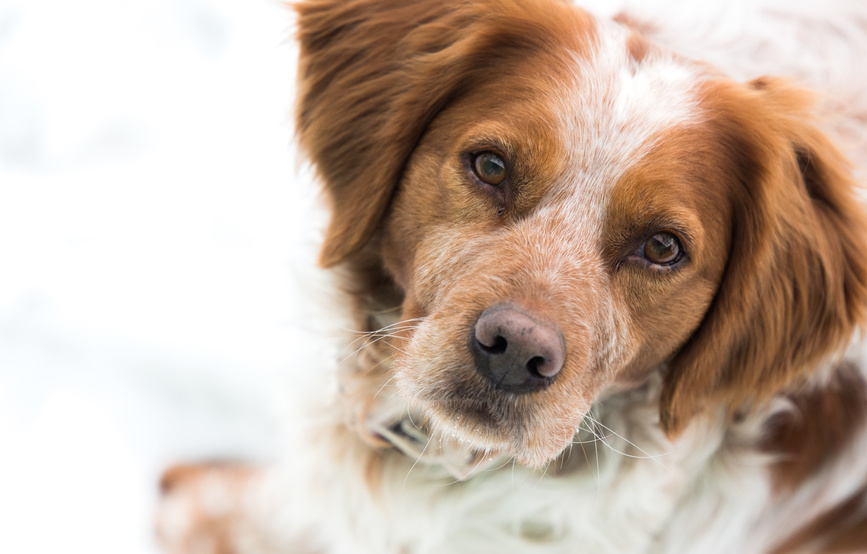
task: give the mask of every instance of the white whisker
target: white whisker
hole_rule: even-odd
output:
[[[641,452],[645,456],[639,456],[630,454],[620,451],[615,448],[606,440],[608,437],[598,433],[594,430],[591,432],[598,437],[603,444],[612,451],[629,458],[640,459],[650,459],[662,467],[668,469],[657,458],[663,455],[651,455],[641,448],[621,435],[617,433],[594,418],[589,413],[584,416],[591,421],[590,422],[602,428],[612,435],[617,437]]]

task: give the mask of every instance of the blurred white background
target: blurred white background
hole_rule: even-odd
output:
[[[274,455],[282,390],[291,386],[293,345],[301,341],[295,268],[312,262],[318,227],[310,221],[316,193],[295,165],[290,117],[295,66],[291,12],[279,3],[265,0],[1,0],[0,5],[0,551],[11,553],[156,553],[151,527],[160,468],[176,460],[207,458],[267,458]]]

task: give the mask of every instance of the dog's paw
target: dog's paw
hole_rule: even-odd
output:
[[[207,463],[175,466],[165,472],[160,481],[161,498],[156,520],[156,529],[158,538],[165,551],[170,554],[242,554],[250,550],[245,546],[257,541],[251,534],[250,522],[246,520],[247,503],[252,481],[257,478],[258,470],[247,466],[224,463]]]

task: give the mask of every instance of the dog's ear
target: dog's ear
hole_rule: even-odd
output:
[[[370,236],[384,212],[403,165],[427,120],[443,99],[436,80],[430,81],[430,90],[408,66],[414,53],[407,51],[406,36],[416,29],[434,25],[448,14],[448,3],[435,0],[410,1],[396,0],[311,0],[296,4],[300,53],[298,81],[297,126],[299,141],[317,168],[331,205],[331,219],[319,261],[324,267],[332,266],[360,248]]]
[[[731,417],[739,410],[765,402],[775,393],[806,378],[810,371],[844,348],[867,312],[867,237],[864,214],[856,198],[850,166],[833,144],[811,124],[808,113],[811,100],[807,94],[777,80],[759,79],[747,86],[715,91],[717,114],[710,123],[717,126],[732,160],[732,233],[729,259],[720,288],[702,324],[669,365],[661,399],[661,423],[669,436],[676,436],[695,414],[707,409],[725,409]]]
[[[573,24],[579,13],[564,3],[505,0],[305,0],[296,4],[300,50],[297,128],[300,143],[317,168],[333,210],[320,259],[322,266],[333,266],[359,250],[371,237],[385,212],[407,161],[428,124],[444,106],[472,87],[480,79],[489,82],[501,59],[551,41],[550,26]]]

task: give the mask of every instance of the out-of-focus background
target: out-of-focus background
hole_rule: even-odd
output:
[[[310,218],[317,195],[296,162],[292,146],[291,114],[296,51],[292,43],[292,13],[279,2],[263,0],[0,0],[0,553],[43,553],[134,554],[158,552],[151,527],[159,470],[173,461],[204,458],[266,459],[275,456],[283,391],[292,387],[293,354],[301,340],[297,272],[313,260],[318,227]]]

